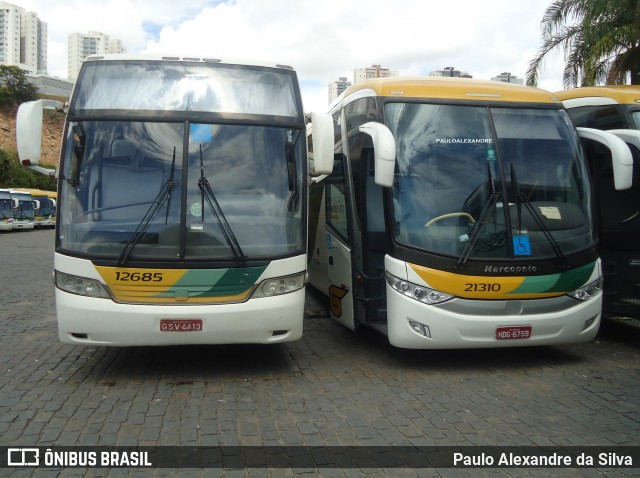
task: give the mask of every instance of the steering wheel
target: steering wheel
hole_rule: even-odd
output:
[[[469,213],[463,212],[452,212],[454,213],[449,213],[438,216],[432,219],[425,224],[424,227],[428,227],[437,222],[444,219],[455,217],[467,217],[471,223],[475,223],[477,221]]]

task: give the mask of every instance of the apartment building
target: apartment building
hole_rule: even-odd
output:
[[[86,34],[80,33],[73,33],[68,36],[68,78],[74,80],[77,78],[83,60],[89,55],[96,54],[122,53],[126,52],[121,40],[109,36],[100,32],[94,31],[90,31]]]
[[[36,14],[21,7],[5,2],[0,2],[0,64],[18,66],[29,74],[38,75],[47,73],[47,23],[40,20]]]

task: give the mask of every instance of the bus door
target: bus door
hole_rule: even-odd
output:
[[[349,226],[353,219],[349,217],[348,176],[345,172],[345,166],[344,155],[340,152],[336,152],[333,173],[325,179],[326,234],[325,232],[328,284],[329,308],[332,319],[355,331],[354,308],[354,295],[352,275],[352,234]]]
[[[640,237],[640,168],[640,152],[634,144],[628,144],[633,156],[632,187],[626,190],[615,190],[613,169],[610,151],[599,143],[583,139],[583,144],[587,158],[595,191],[597,214],[599,225],[599,249],[603,268],[605,300],[603,306],[604,314],[609,315],[622,314],[637,317],[640,313],[638,308],[640,293],[640,254],[637,241]]]
[[[384,260],[389,248],[388,231],[385,224],[383,193],[383,187],[375,183],[374,156],[374,147],[366,146],[362,148],[360,158],[362,166],[359,174],[361,175],[359,197],[356,202],[361,205],[358,212],[360,218],[362,234],[362,257],[357,266],[358,271],[357,280],[361,285],[357,287],[359,299],[357,301],[358,310],[357,315],[371,325],[380,324],[386,325],[386,286]]]
[[[353,206],[350,210],[352,226],[353,248],[352,259],[354,294],[355,324],[368,324],[383,332],[386,325],[386,287],[384,267],[384,259],[388,249],[388,231],[385,224],[383,193],[384,188],[375,182],[375,160],[373,139],[371,135],[360,130],[363,125],[372,121],[376,122],[380,116],[377,103],[374,98],[368,97],[353,101],[344,107],[344,129],[346,133],[343,142],[348,148],[348,170],[353,200]]]

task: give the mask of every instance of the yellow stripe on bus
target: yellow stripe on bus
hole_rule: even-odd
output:
[[[540,281],[542,285],[541,289],[548,289],[547,284],[555,282],[556,275],[550,276],[476,276],[447,272],[413,264],[408,264],[429,287],[459,297],[473,299],[499,300],[545,298],[562,296],[564,292],[535,292],[519,293],[515,291],[522,286],[525,281]]]

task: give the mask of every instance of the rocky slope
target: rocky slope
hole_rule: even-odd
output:
[[[52,166],[57,166],[59,161],[59,157],[61,138],[64,120],[64,115],[60,113],[45,111],[44,118],[44,124],[42,132],[42,156],[41,161],[43,165]],[[0,107],[0,149],[17,152],[15,127],[16,119],[17,106]]]

